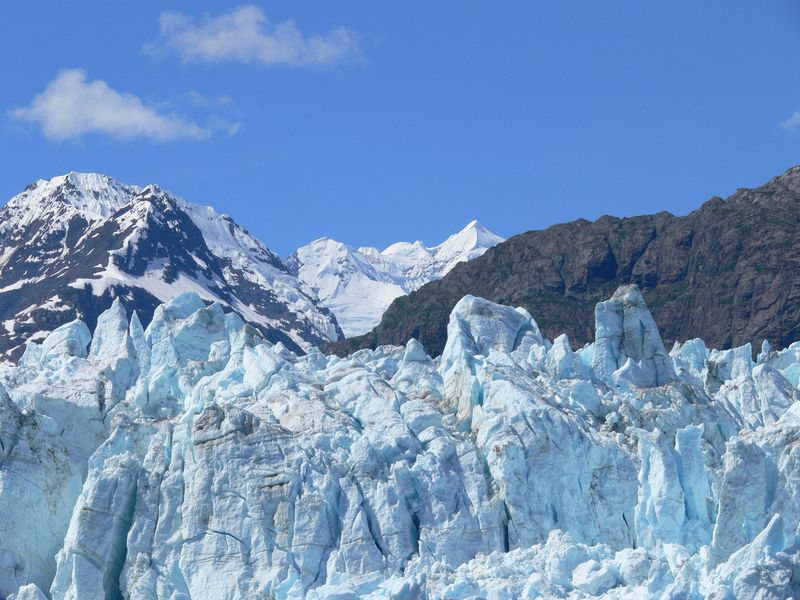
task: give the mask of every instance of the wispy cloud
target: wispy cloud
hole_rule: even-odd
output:
[[[210,96],[205,95],[195,90],[192,90],[186,94],[186,98],[190,105],[195,107],[207,109],[214,108],[231,108],[234,104],[233,99],[229,96],[226,95]]]
[[[780,127],[784,129],[791,130],[800,129],[800,110],[793,112],[793,115],[781,123]]]
[[[218,16],[206,15],[199,21],[180,13],[172,12],[162,13],[159,19],[159,38],[157,42],[145,45],[145,50],[155,54],[174,52],[185,62],[221,63],[226,62],[257,62],[265,65],[310,66],[328,66],[361,58],[356,34],[347,27],[337,27],[322,35],[316,34],[306,35],[291,21],[272,23],[261,9],[255,6],[243,6]]]
[[[238,124],[214,118],[201,125],[177,114],[165,113],[156,107],[147,105],[136,95],[116,91],[103,80],[88,81],[86,72],[80,69],[67,69],[59,72],[43,91],[34,98],[29,106],[17,108],[11,111],[11,117],[39,125],[44,136],[51,140],[60,141],[79,138],[86,134],[104,134],[119,139],[143,138],[155,141],[165,141],[181,139],[201,140],[221,130],[233,135],[238,128]]]

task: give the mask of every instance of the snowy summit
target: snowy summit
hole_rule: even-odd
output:
[[[0,311],[4,316],[0,339],[0,353],[8,357],[19,356],[26,341],[43,339],[53,329],[77,316],[93,327],[98,315],[118,297],[136,309],[146,326],[156,306],[186,291],[193,291],[208,302],[218,302],[237,313],[273,341],[280,341],[297,351],[342,336],[333,317],[289,272],[281,259],[230,217],[205,206],[193,205],[153,185],[144,187],[123,184],[107,176],[93,173],[71,173],[48,180],[38,180],[0,209]]]
[[[488,249],[504,240],[475,221],[471,221],[467,226],[437,246],[427,247],[421,242],[398,242],[382,250],[372,247],[355,248],[329,238],[322,238],[298,249],[287,261],[290,269],[305,284],[315,291],[321,303],[333,312],[346,337],[352,337],[368,332],[379,323],[384,312],[394,299],[414,291],[426,283],[443,277],[458,263],[471,260],[480,256]]]

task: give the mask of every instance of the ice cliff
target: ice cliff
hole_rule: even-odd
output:
[[[778,352],[765,345],[754,362],[750,346],[718,352],[693,339],[667,352],[638,289],[626,286],[597,307],[596,342],[574,353],[566,336],[547,341],[528,312],[466,296],[452,311],[444,354],[431,360],[418,343],[360,351],[343,360],[313,351],[301,357],[268,342],[237,316],[187,293],[158,308],[146,330],[118,301],[100,317],[93,336],[80,320],[61,326],[39,344],[30,343],[18,364],[0,369],[0,596],[23,600],[55,599],[348,598],[722,598],[784,599],[800,596],[800,402],[800,344]]]

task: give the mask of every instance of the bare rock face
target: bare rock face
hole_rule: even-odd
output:
[[[470,294],[508,305],[521,306],[533,314],[544,335],[551,339],[565,332],[576,348],[594,339],[594,305],[607,298],[621,285],[637,283],[667,344],[701,336],[712,347],[726,348],[767,339],[776,347],[786,347],[800,337],[800,167],[794,168],[757,189],[741,189],[727,199],[714,198],[682,218],[665,212],[632,218],[602,217],[594,222],[580,220],[518,235],[488,250],[483,256],[454,268],[446,277],[396,301],[388,308],[379,326],[367,335],[327,345],[326,349],[340,354],[388,343],[403,344],[412,336],[419,340],[430,354],[437,355],[443,351],[450,311],[463,296]]]

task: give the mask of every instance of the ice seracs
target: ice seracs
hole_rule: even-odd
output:
[[[366,333],[377,325],[386,309],[394,299],[414,291],[426,283],[444,276],[458,263],[474,259],[504,240],[473,220],[460,231],[437,246],[428,247],[418,241],[413,243],[398,242],[381,251],[373,247],[355,248],[329,238],[322,238],[298,249],[287,261],[291,271],[308,286],[315,290],[322,304],[333,312],[346,337],[350,337]]]
[[[665,350],[655,322],[647,307],[637,285],[627,285],[619,288],[609,300],[597,304],[595,312],[596,330],[592,366],[596,374],[607,381],[623,379],[629,380],[638,387],[652,387],[666,384],[673,380],[674,376],[672,364]]]
[[[28,348],[19,364],[0,366],[0,490],[0,596],[21,599],[66,598],[360,598],[406,600],[414,598],[791,598],[800,596],[800,412],[796,389],[797,349],[768,350],[754,364],[747,348],[716,352],[694,339],[665,352],[638,290],[625,287],[598,308],[597,340],[575,352],[564,337],[549,342],[526,311],[467,296],[452,311],[445,354],[431,359],[414,339],[402,347],[385,346],[339,358],[312,350],[301,356],[268,341],[237,315],[188,292],[158,307],[146,329],[119,301],[101,315],[91,339],[83,323],[71,322]]]

